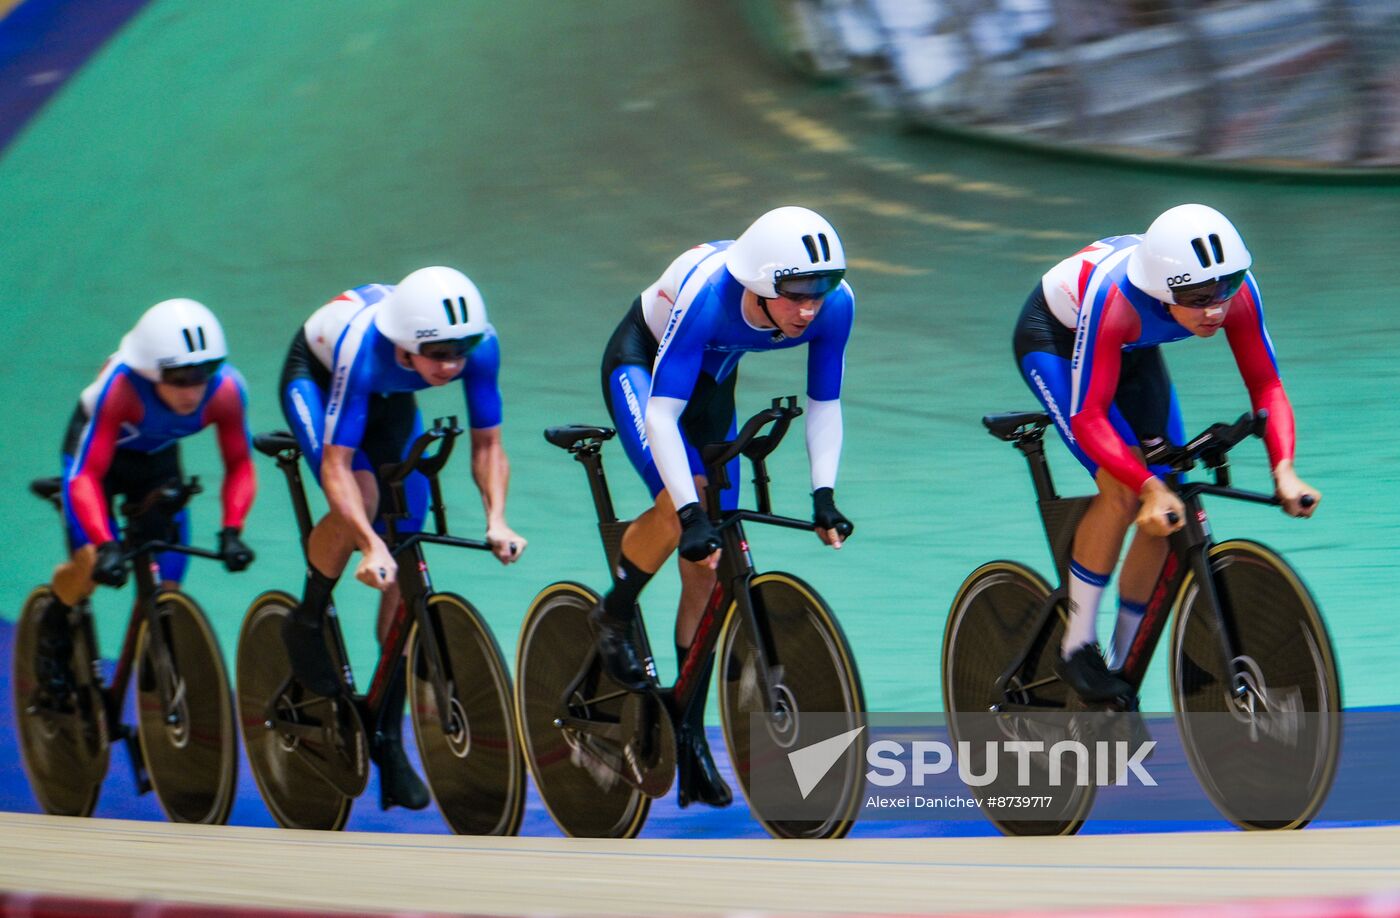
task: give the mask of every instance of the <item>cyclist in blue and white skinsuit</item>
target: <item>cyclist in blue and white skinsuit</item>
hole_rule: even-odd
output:
[[[600,653],[611,676],[635,691],[650,685],[644,662],[630,635],[638,594],[679,544],[682,591],[675,631],[677,658],[683,664],[714,585],[721,541],[699,502],[705,483],[698,448],[736,435],[734,387],[743,353],[808,346],[806,427],[817,532],[823,541],[838,549],[851,526],[834,505],[833,493],[842,440],[841,394],[845,350],[854,317],[854,295],[843,279],[846,266],[840,239],[826,219],[802,207],[782,207],[763,215],[735,241],[706,243],[683,254],[634,303],[609,341],[601,368],[604,396],[629,458],[650,489],[655,504],[635,519],[625,532],[612,587],[594,614]],[[678,737],[680,806],[695,801],[726,807],[733,796],[714,766],[703,731],[703,715],[710,674],[707,669]],[[736,505],[738,459],[721,503],[728,509]]]
[[[308,575],[303,602],[284,622],[284,637],[296,677],[318,694],[333,695],[341,683],[326,653],[323,627],[330,594],[354,549],[363,552],[355,577],[382,592],[378,633],[381,643],[399,599],[395,562],[371,519],[378,517],[379,489],[376,472],[384,464],[400,461],[423,428],[414,392],[462,380],[471,430],[472,472],[486,510],[488,543],[503,565],[518,560],[527,543],[505,521],[509,463],[501,441],[502,400],[498,383],[500,344],[477,287],[458,270],[431,266],[412,273],[397,286],[367,285],[349,290],[315,312],[294,337],[284,366],[281,385],[283,411],[326,495],[331,511],[315,526],[308,541]],[[428,793],[405,758],[400,737],[406,673],[401,664],[386,691],[384,728],[371,752],[381,771],[381,807],[400,805],[418,810],[429,803]],[[416,531],[422,525],[429,499],[427,479],[415,472],[404,482],[410,518],[399,525],[402,532]]]

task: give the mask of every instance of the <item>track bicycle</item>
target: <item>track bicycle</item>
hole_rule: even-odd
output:
[[[833,766],[837,787],[829,813],[819,820],[772,817],[754,797],[750,715],[760,715],[774,748],[787,749],[804,743],[803,712],[843,713],[853,728],[864,709],[863,691],[853,655],[835,615],[812,587],[792,574],[756,571],[743,524],[749,522],[813,531],[813,522],[772,514],[766,460],[802,409],[788,396],[750,418],[733,441],[709,445],[700,450],[707,475],[706,509],[724,539],[716,584],[674,685],[640,693],[628,691],[606,673],[597,654],[590,612],[601,598],[584,584],[566,581],[547,586],[532,602],[523,623],[517,661],[517,719],[526,759],[552,819],[568,836],[633,837],[642,829],[652,800],[667,793],[676,774],[676,731],[696,698],[698,678],[710,656],[716,654],[721,718],[730,757],[754,817],[775,837],[827,838],[844,836],[854,823],[863,785],[864,733]],[[616,434],[612,428],[576,425],[546,429],[547,441],[569,452],[586,470],[607,560],[614,566],[628,522],[617,518],[602,466],[601,445]],[[757,510],[721,510],[720,495],[730,485],[726,465],[742,454],[753,466]],[[637,614],[635,638],[654,679],[656,671],[642,616]]]
[[[1203,504],[1204,495],[1278,506],[1277,496],[1232,488],[1227,453],[1244,439],[1263,435],[1267,414],[1244,414],[1233,424],[1215,424],[1180,448],[1164,442],[1145,451],[1146,463],[1171,468],[1164,479],[1183,500],[1186,525],[1169,537],[1169,553],[1129,650],[1117,674],[1137,692],[1174,609],[1170,643],[1170,686],[1176,721],[1190,766],[1210,801],[1230,821],[1245,829],[1299,829],[1317,815],[1335,777],[1341,737],[1341,687],[1335,655],[1323,618],[1303,582],[1282,557],[1264,545],[1241,538],[1216,543]],[[979,566],[960,586],[949,614],[942,652],[942,689],[950,732],[987,733],[977,720],[993,714],[1007,737],[1039,715],[1083,709],[1077,697],[1052,671],[1067,618],[1067,587],[1052,588],[1035,570],[1013,561],[1001,560]],[[1027,460],[1050,549],[1063,585],[1076,529],[1093,496],[1064,498],[1056,494],[1041,439],[1051,418],[1036,412],[984,416],[989,433],[1014,445]],[[1093,803],[1094,787],[1089,784],[1050,788],[1055,805],[1031,819],[984,804],[983,811],[1002,832],[1013,835],[1071,834],[1081,827]],[[1199,462],[1213,473],[1212,482],[1182,479]]]

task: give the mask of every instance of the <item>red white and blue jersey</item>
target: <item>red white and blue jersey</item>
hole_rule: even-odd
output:
[[[98,544],[114,539],[103,482],[117,449],[152,454],[172,448],[177,441],[214,425],[225,468],[222,490],[223,526],[241,529],[254,497],[255,485],[246,415],[246,386],[239,372],[225,363],[208,382],[201,404],[187,416],[175,413],[157,396],[154,383],[141,376],[114,355],[106,362],[96,381],[84,390],[80,400],[87,422],[64,480],[64,495],[67,506],[91,543]]]
[[[417,391],[432,387],[417,371],[399,364],[394,343],[380,332],[373,321],[379,306],[394,287],[374,284],[348,290],[313,314],[304,327],[308,344],[319,361],[331,371],[330,389],[326,399],[324,443],[357,449],[364,438],[369,399],[372,395]],[[498,382],[500,363],[500,344],[494,328],[488,325],[483,339],[468,353],[458,378],[462,381],[470,425],[474,429],[488,429],[502,424],[502,398]]]
[[[1103,238],[1055,266],[1041,280],[1049,311],[1063,324],[1076,330],[1072,364],[1071,429],[1076,441],[1090,458],[1136,492],[1153,476],[1113,428],[1109,415],[1118,385],[1122,352],[1192,337],[1190,332],[1172,318],[1168,305],[1134,287],[1126,275],[1128,258],[1142,237],[1126,235]],[[1276,357],[1263,318],[1262,297],[1251,273],[1230,304],[1222,326],[1255,410],[1269,411],[1265,440],[1272,465],[1293,457],[1295,440],[1293,413],[1279,376]]]
[[[741,307],[745,288],[727,271],[722,254],[732,243],[725,241],[698,246],[681,255],[641,297],[646,322],[660,344],[653,371],[651,397],[667,397],[688,401],[701,371],[721,382],[732,373],[744,353],[808,346],[806,395],[814,401],[834,401],[840,397],[844,371],[844,355],[854,319],[854,296],[845,281],[827,295],[817,316],[797,338],[787,338],[774,330],[754,327],[744,318]]]

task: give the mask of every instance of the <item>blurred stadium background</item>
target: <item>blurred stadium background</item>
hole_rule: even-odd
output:
[[[1266,166],[1345,168],[1392,167],[1400,163],[1400,8],[1387,0],[1130,0],[1109,4],[1085,0],[751,0],[747,5],[754,20],[796,67],[818,79],[847,79],[875,102],[914,124],[961,128],[1069,149]]]

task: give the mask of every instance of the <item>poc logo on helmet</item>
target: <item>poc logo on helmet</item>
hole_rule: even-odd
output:
[[[1179,275],[1166,278],[1166,284],[1169,288],[1191,282],[1193,276],[1189,273]]]
[[[439,333],[437,329],[433,328],[434,329],[420,329],[415,332],[416,339],[421,339],[437,337]]]
[[[779,279],[783,277],[800,273],[801,269],[797,267],[793,267],[787,268],[778,269],[773,272],[773,278],[775,285]]]

